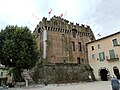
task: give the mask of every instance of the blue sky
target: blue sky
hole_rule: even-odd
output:
[[[27,26],[29,27],[31,31],[33,31],[38,23],[42,20],[43,17],[45,17],[49,18],[48,12],[52,9],[52,11],[50,17],[54,16],[54,15],[58,16],[62,13],[63,13],[63,17],[71,22],[88,25],[90,25],[92,30],[93,30],[94,34],[97,39],[108,35],[116,32],[120,31],[120,9],[120,1],[118,0],[0,0],[0,29],[4,28],[7,25],[14,25],[23,26]],[[102,34],[101,35],[101,37],[98,36],[98,33]]]

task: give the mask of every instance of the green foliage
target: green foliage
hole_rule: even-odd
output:
[[[7,66],[13,67],[21,69],[28,69],[33,67],[38,59],[38,55],[37,44],[35,39],[30,30],[26,27],[11,26],[7,26],[4,30],[1,30],[0,35],[1,37],[2,35],[2,43],[0,43],[0,57],[1,55],[0,59],[1,63]]]

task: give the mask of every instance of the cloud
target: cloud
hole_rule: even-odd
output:
[[[16,24],[20,25],[24,25],[26,23],[24,22],[31,21],[35,21],[31,18],[34,18],[32,16],[32,12],[36,12],[35,13],[37,12],[35,4],[34,5],[33,1],[29,0],[2,0],[4,1],[0,1],[0,14],[1,20],[5,22],[5,23],[9,25],[9,24],[13,24],[16,25]]]
[[[119,31],[119,25],[120,19],[119,21],[120,15],[119,17],[120,13],[119,11],[120,7],[120,4],[119,6],[120,1],[118,0],[113,0],[115,1],[111,0],[101,0],[97,6],[95,11],[93,12],[95,17],[94,16],[94,21],[93,19],[94,23],[96,20],[98,24],[95,26],[100,28],[97,30],[102,33],[103,36],[105,36],[116,32]]]
[[[99,32],[103,36],[105,36],[113,33],[119,31],[119,26],[120,20],[119,22],[120,15],[119,9],[120,11],[120,1],[118,0],[78,0],[0,0],[0,28],[2,28],[10,24],[12,25],[27,26],[33,31],[38,23],[42,20],[43,17],[47,17],[49,20],[49,16],[48,13],[52,7],[52,11],[50,17],[54,16],[55,15],[59,16],[62,12],[63,16],[64,17],[71,22],[82,24],[86,24],[90,25],[97,39],[98,38],[100,37],[96,36]]]

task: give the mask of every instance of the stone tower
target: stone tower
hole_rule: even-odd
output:
[[[90,42],[94,40],[95,40],[95,38],[91,29],[90,26],[86,26],[82,24],[81,26],[78,24],[74,25],[74,23],[72,23],[65,19],[58,17],[54,16],[49,20],[46,19],[48,18],[43,17],[42,22],[41,20],[35,29],[34,32],[37,36],[38,34],[38,43],[41,57],[42,57],[41,61],[48,63],[48,64],[50,63],[54,64],[55,63],[75,63],[82,64],[87,63],[87,52],[86,43]]]

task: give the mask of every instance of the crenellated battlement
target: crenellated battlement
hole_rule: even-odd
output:
[[[53,16],[49,21],[47,18],[43,17],[42,22],[41,20],[35,29],[35,32],[37,29],[37,32],[42,32],[44,30],[52,31],[57,32],[61,32],[70,34],[70,32],[71,34],[73,29],[76,30],[76,33],[81,36],[93,36],[94,38],[94,36],[90,27],[90,26],[82,24],[80,26],[78,23],[74,24],[73,22],[70,22],[67,20],[57,16]]]
[[[75,29],[79,31],[88,32],[89,32],[90,28],[90,26],[86,26],[82,24],[81,23],[81,27],[78,23],[74,24],[73,22],[70,22],[67,20],[57,16],[52,17],[50,20],[47,20],[47,18],[43,17],[42,21],[40,21],[36,28],[38,28],[42,26],[43,28],[43,26],[46,27],[44,26],[49,27],[60,29],[64,29],[69,30]]]

